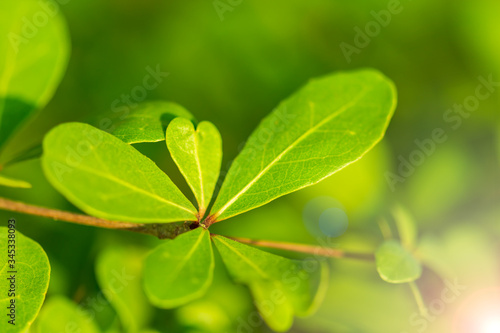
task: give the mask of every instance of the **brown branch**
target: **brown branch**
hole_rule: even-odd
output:
[[[0,209],[48,218],[82,225],[91,226],[109,229],[124,230],[155,236],[161,239],[170,238],[174,238],[178,235],[200,226],[199,222],[169,223],[138,224],[129,222],[108,220],[95,217],[32,205],[21,202],[11,200],[0,197]],[[254,240],[246,238],[232,237],[227,237],[239,242],[257,246],[310,254],[318,256],[337,258],[348,258],[373,261],[375,255],[366,253],[359,253],[347,252],[342,250],[317,246],[274,241],[258,240]],[[203,226],[206,228],[214,221],[209,221],[210,222]]]
[[[343,250],[337,249],[318,246],[283,242],[275,241],[259,240],[247,239],[249,238],[232,237],[224,236],[226,237],[242,243],[262,247],[271,248],[295,252],[310,254],[323,257],[340,258],[346,258],[363,260],[370,261],[374,261],[374,255],[369,253],[362,253],[348,252]]]
[[[79,214],[53,209],[32,205],[3,198],[0,197],[0,209],[48,218],[83,225],[111,229],[126,230],[155,236],[162,239],[175,237],[175,231],[183,231],[187,227],[178,225],[166,224],[164,227],[163,224],[140,224],[121,221],[116,221],[103,219],[81,214]]]

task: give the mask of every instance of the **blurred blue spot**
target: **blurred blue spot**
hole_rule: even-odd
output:
[[[348,221],[347,216],[344,212],[341,203],[332,197],[326,196],[320,196],[309,201],[305,206],[303,210],[303,221],[307,229],[312,235],[317,237],[332,236],[339,236],[344,233],[347,228]],[[322,217],[325,213],[330,211],[330,209],[336,209],[339,211],[333,211]]]
[[[346,214],[342,209],[338,208],[329,208],[324,211],[321,215],[319,219],[319,227],[324,234],[330,237],[336,237],[340,236],[345,233],[348,227],[348,218]]]

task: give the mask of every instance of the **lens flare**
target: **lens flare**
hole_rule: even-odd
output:
[[[500,288],[493,288],[479,291],[470,296],[457,312],[455,319],[455,333],[500,333]]]
[[[500,314],[498,314],[498,317],[494,318],[486,318],[483,323],[480,330],[480,333],[500,333]]]

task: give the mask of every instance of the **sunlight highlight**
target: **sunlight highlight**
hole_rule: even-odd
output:
[[[499,313],[499,317],[491,318],[486,318],[482,324],[481,326],[480,333],[500,333],[500,315]]]

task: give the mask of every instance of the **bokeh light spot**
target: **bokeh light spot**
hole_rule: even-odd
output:
[[[319,219],[319,226],[322,232],[326,235],[330,237],[336,237],[340,236],[345,233],[348,227],[348,218],[346,214],[342,209],[338,208],[327,208],[321,215]]]
[[[455,328],[454,332],[459,333],[500,333],[500,288],[491,288],[482,290],[471,295],[460,307],[455,316]]]
[[[330,237],[334,237],[342,235],[347,230],[348,218],[341,203],[333,197],[325,196],[320,196],[309,201],[305,206],[303,210],[303,220],[307,229],[313,236],[320,237],[328,236]]]

